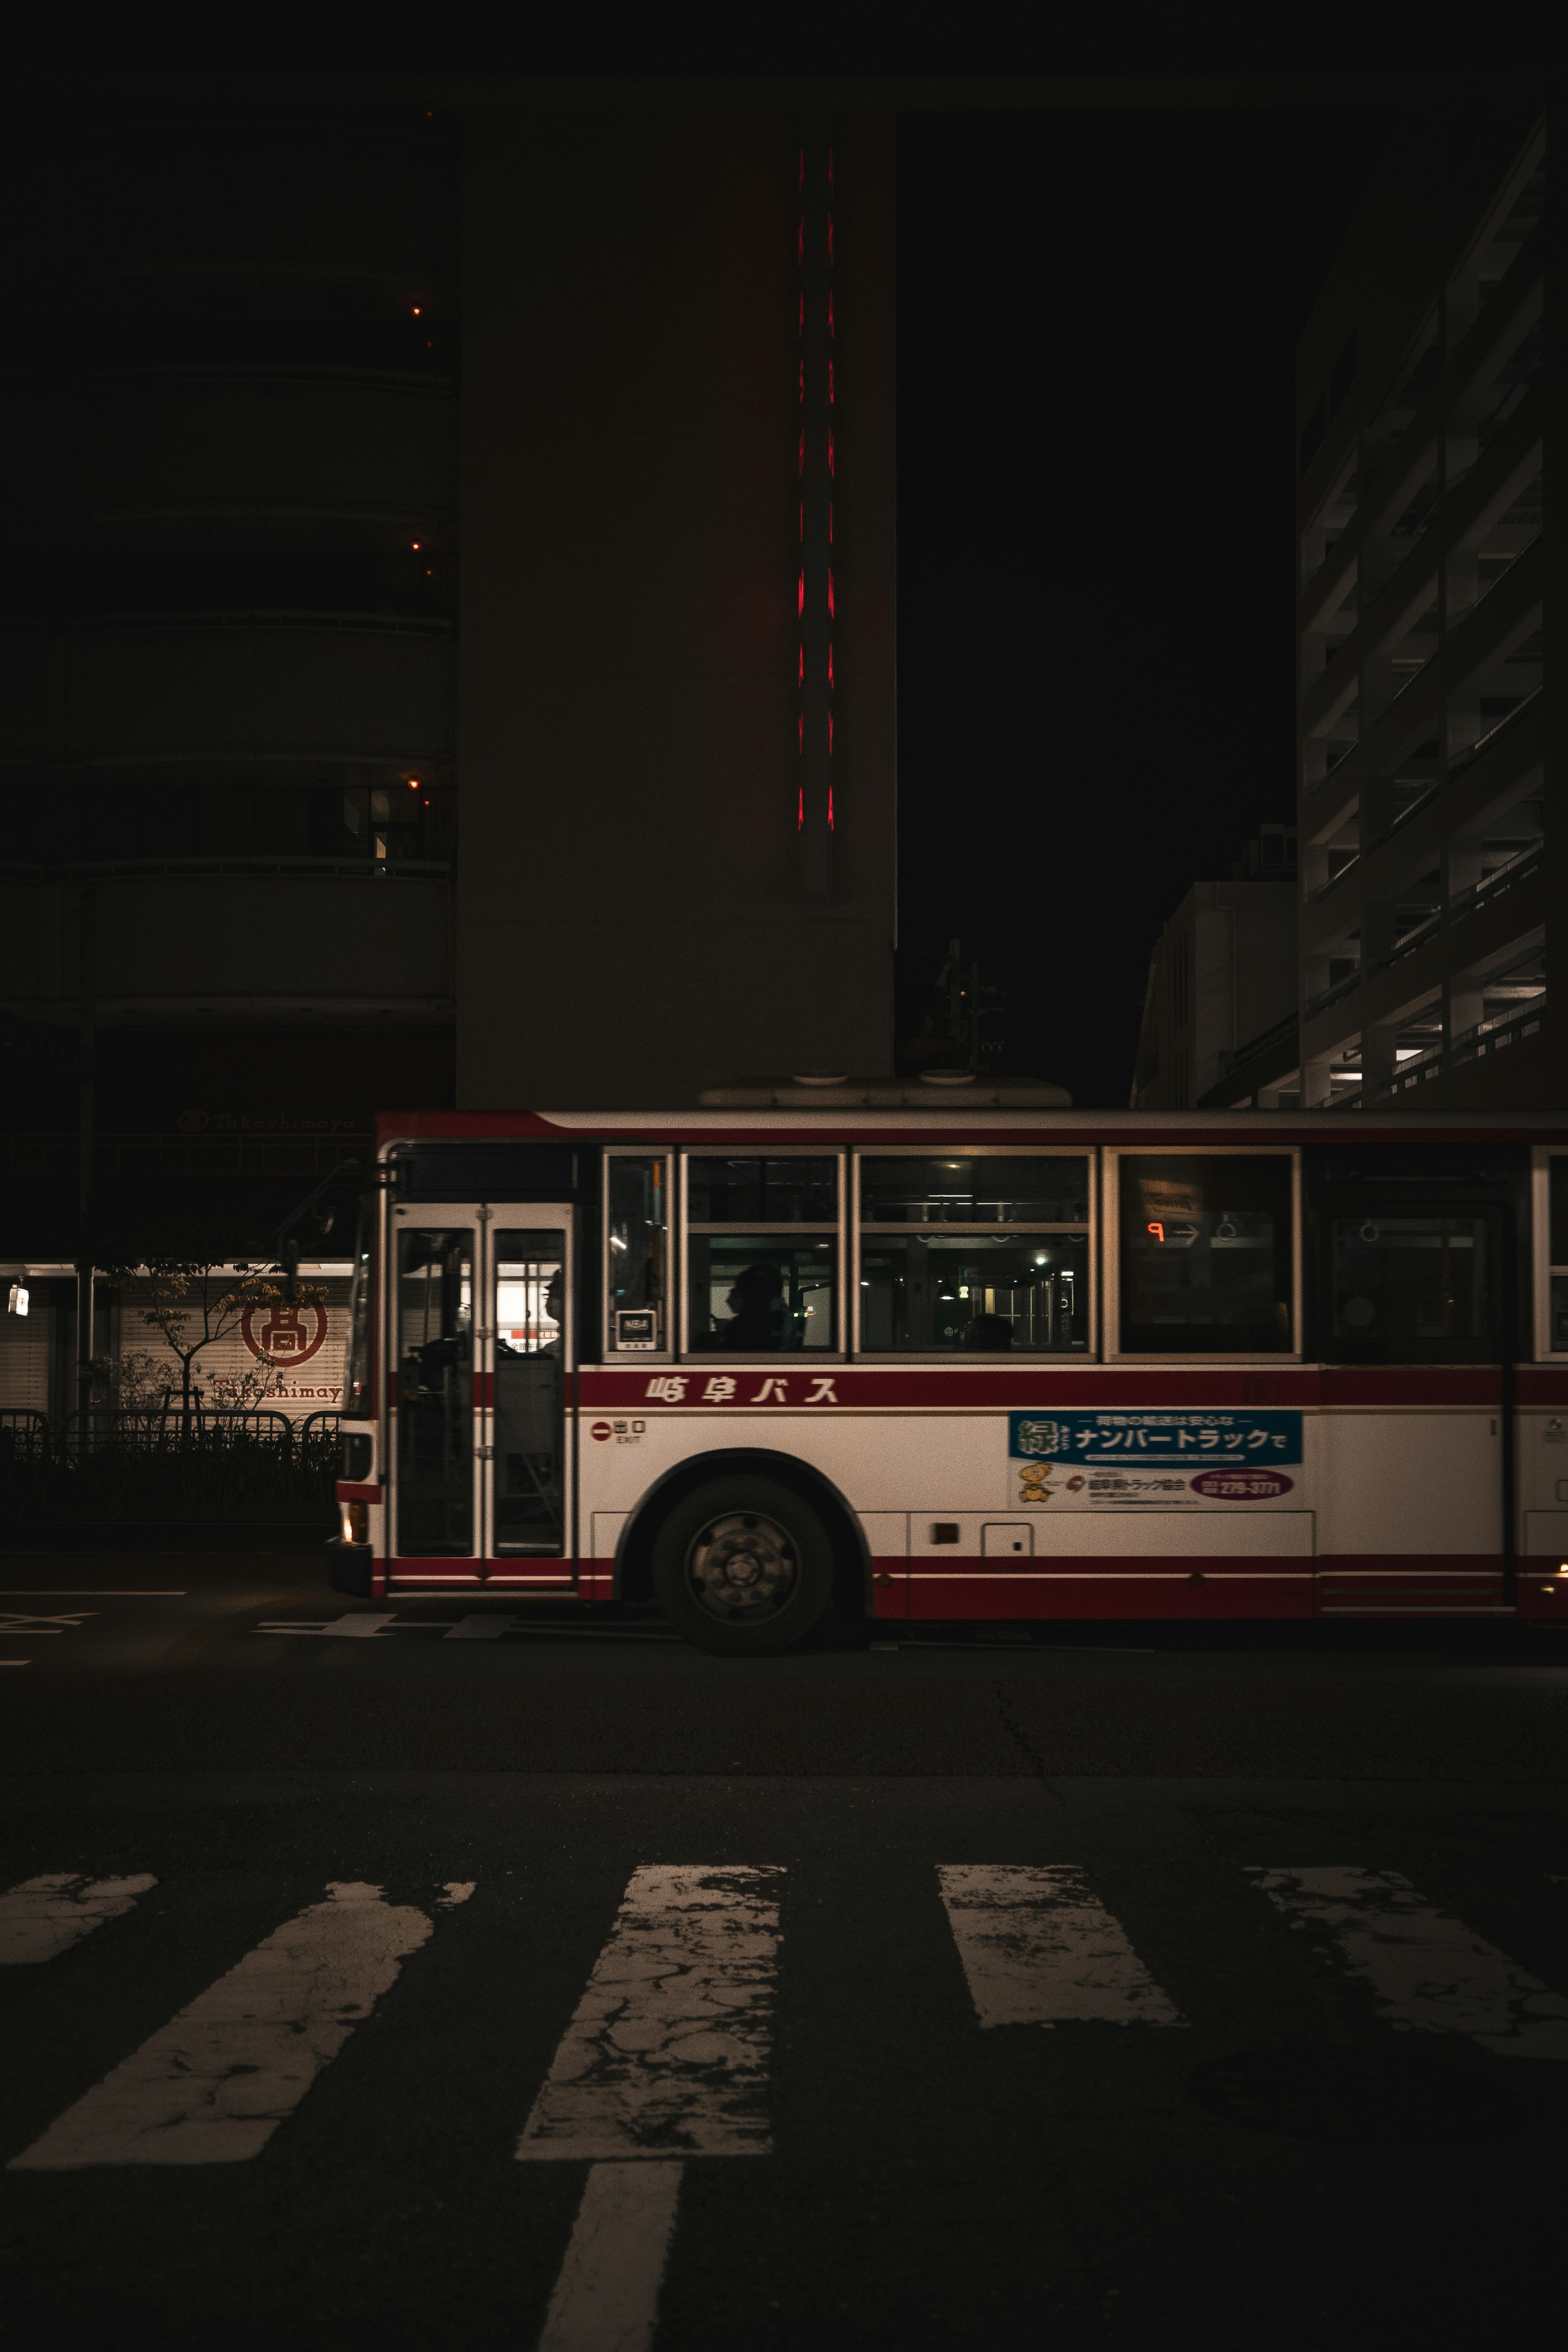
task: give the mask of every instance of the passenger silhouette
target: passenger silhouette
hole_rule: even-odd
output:
[[[726,1298],[731,1319],[720,1327],[714,1343],[729,1350],[776,1350],[784,1344],[783,1279],[779,1268],[764,1262],[755,1262],[740,1272]]]
[[[962,1334],[959,1344],[965,1350],[1010,1350],[1013,1344],[1012,1326],[1008,1318],[998,1314],[982,1314],[973,1318]]]

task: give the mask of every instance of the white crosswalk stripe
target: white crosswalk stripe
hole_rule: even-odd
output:
[[[643,2352],[650,2342],[684,2169],[680,2161],[596,2162],[590,2168],[573,2232],[538,2345],[538,2352]]]
[[[760,1867],[655,1866],[637,1869],[517,2147],[519,2159],[613,2159],[770,2153],[765,2092],[779,1929],[775,1885],[783,1873]]]
[[[650,2342],[686,2158],[770,2154],[766,2098],[773,1996],[780,1938],[776,1870],[753,1867],[646,1866],[636,1872],[517,2147],[519,2159],[590,2159],[587,2181],[540,2343],[541,2352],[642,2352]]]
[[[1121,1925],[1088,1890],[1081,1868],[1061,1864],[1046,1866],[947,1865],[937,1871],[942,1896],[982,2028],[1024,2023],[1048,2026],[1076,2021],[1181,2026],[1186,2021],[1144,1968]]]
[[[34,1965],[53,1958],[100,1926],[131,1911],[138,1897],[156,1885],[156,1877],[145,1874],[88,1881],[81,1874],[50,1874],[30,1878],[0,1895],[0,1964]]]
[[[403,1958],[432,1933],[431,1920],[417,1908],[387,1905],[382,1888],[358,1882],[330,1885],[327,1897],[269,1936],[60,2116],[8,2168],[46,2171],[96,2165],[234,2163],[255,2156],[396,1977]]]
[[[1465,2033],[1499,2054],[1568,2061],[1568,2001],[1458,1920],[1432,1906],[1399,1872],[1356,1867],[1321,1866],[1252,1870],[1256,1881],[1294,1927],[1326,1934],[1348,1970],[1373,1989],[1380,2013],[1396,2029]]]

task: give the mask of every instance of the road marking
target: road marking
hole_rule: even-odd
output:
[[[1568,2002],[1459,1920],[1433,1906],[1400,1873],[1350,1867],[1249,1869],[1248,1873],[1295,1928],[1326,1930],[1349,1972],[1372,1987],[1379,2012],[1398,2030],[1463,2032],[1500,2055],[1568,2060]]]
[[[1187,2022],[1140,1961],[1120,1924],[1086,1888],[1082,1870],[1071,1865],[1026,1866],[954,1865],[938,1869],[942,1896],[982,2027],[1085,2021],[1180,2026]]]
[[[137,1898],[157,1885],[156,1878],[148,1874],[86,1881],[82,1874],[50,1874],[31,1878],[0,1895],[0,1964],[34,1965],[56,1957],[103,1924],[132,1910]]]
[[[0,1611],[0,1636],[17,1634],[26,1636],[57,1635],[67,1630],[77,1630],[90,1617],[95,1617],[101,1612],[51,1612],[46,1615]]]
[[[252,1631],[262,1634],[364,1638],[379,1635],[390,1631],[428,1631],[447,1627],[452,1621],[412,1621],[397,1623],[397,1612],[354,1612],[328,1622],[262,1621]]]
[[[680,2162],[601,2161],[591,2166],[573,2231],[539,2343],[538,2352],[645,2352],[651,2339],[684,2168]]]
[[[329,1885],[326,1901],[309,1907],[270,1935],[54,2122],[8,2168],[57,2169],[108,2164],[198,2164],[243,2161],[255,2156],[397,1977],[403,1958],[422,1946],[433,1931],[430,1918],[414,1906],[391,1906],[378,1885],[342,1882]]]
[[[782,1872],[752,1867],[644,1866],[633,1874],[616,1922],[519,2140],[518,2159],[586,2160],[767,2154],[771,2149],[765,2101],[773,1994],[779,1941],[776,1886]]]
[[[458,1907],[468,1901],[476,1890],[477,1882],[446,1882],[444,1887],[443,1894],[437,1900],[437,1908],[447,1909]]]

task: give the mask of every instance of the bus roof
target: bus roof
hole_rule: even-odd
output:
[[[449,1140],[643,1140],[679,1145],[731,1144],[744,1137],[764,1143],[892,1144],[921,1139],[1073,1146],[1178,1143],[1188,1148],[1268,1140],[1283,1145],[1371,1139],[1430,1143],[1489,1138],[1518,1143],[1568,1143],[1568,1110],[1341,1111],[1218,1110],[1147,1111],[1013,1108],[955,1099],[921,1101],[918,1107],[865,1104],[851,1108],[821,1102],[736,1108],[702,1105],[669,1110],[428,1110],[379,1113],[376,1123],[378,1156],[408,1142]]]

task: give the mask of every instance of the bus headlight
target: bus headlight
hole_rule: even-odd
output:
[[[368,1513],[370,1506],[363,1500],[341,1503],[342,1539],[345,1544],[363,1545],[369,1542]]]

